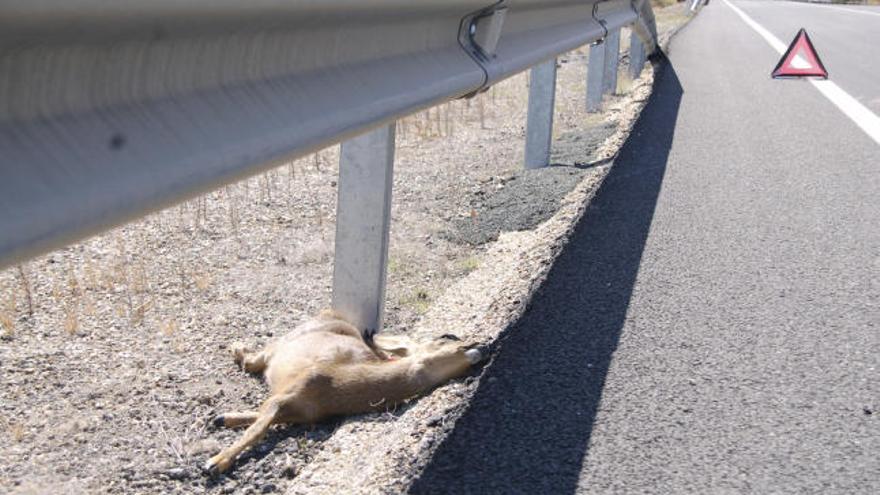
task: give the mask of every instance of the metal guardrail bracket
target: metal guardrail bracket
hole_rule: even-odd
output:
[[[590,44],[591,47],[600,45],[604,43],[606,39],[608,34],[608,30],[604,20],[597,18],[596,16],[598,8],[598,4],[594,4],[592,10],[592,18],[603,28],[604,34],[599,38],[591,43]]]
[[[460,98],[468,99],[486,91],[491,86],[488,84],[489,74],[485,66],[495,55],[502,31],[507,12],[507,7],[503,5],[504,0],[499,0],[498,2],[484,9],[471,13],[463,18],[460,27],[458,39],[462,48],[477,64],[483,72],[484,78],[480,88],[464,95]]]
[[[502,7],[497,8],[486,14],[482,14],[471,21],[469,28],[469,34],[471,42],[476,49],[484,58],[489,59],[493,58],[500,38],[504,22],[507,12],[507,7]]]

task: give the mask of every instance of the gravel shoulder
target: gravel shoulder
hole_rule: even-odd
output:
[[[204,476],[196,466],[239,435],[236,431],[208,429],[208,419],[219,412],[257,405],[265,398],[264,384],[233,366],[228,346],[237,340],[260,346],[330,304],[338,147],[334,147],[37,259],[0,274],[0,492],[10,493],[384,493],[405,490],[458,417],[479,377],[449,383],[427,397],[386,413],[355,417],[328,424],[275,428],[261,446],[244,456],[231,474],[214,479]],[[529,173],[521,170],[528,74],[511,77],[475,99],[452,102],[399,122],[385,331],[423,336],[452,332],[469,341],[491,344],[519,316],[604,175],[651,89],[651,67],[634,83],[623,78],[620,95],[611,97],[603,114],[584,113],[583,76],[587,50],[582,48],[560,58],[553,167]],[[684,21],[679,5],[657,13],[665,37]]]

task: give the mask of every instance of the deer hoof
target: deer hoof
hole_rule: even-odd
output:
[[[230,468],[231,462],[220,455],[217,455],[206,461],[202,467],[203,471],[211,476],[216,476],[221,474]]]
[[[225,426],[225,416],[222,414],[218,414],[220,415],[215,416],[211,421],[212,426],[216,428],[226,427]]]
[[[240,342],[234,342],[230,347],[233,355],[233,359],[235,363],[240,365],[244,362],[245,355],[249,350],[246,345]]]

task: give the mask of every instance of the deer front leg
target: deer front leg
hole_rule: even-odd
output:
[[[400,336],[391,336],[378,334],[374,336],[374,341],[377,347],[396,358],[406,357],[411,353],[414,346],[413,342],[408,338]]]
[[[418,358],[418,365],[423,373],[430,377],[430,388],[466,373],[469,368],[481,361],[483,357],[481,352],[476,348],[465,349],[461,346],[448,344],[424,354]]]
[[[234,362],[240,366],[244,370],[250,373],[259,373],[263,372],[267,365],[267,356],[265,351],[253,352],[246,346],[240,342],[232,343],[231,349],[233,356]]]

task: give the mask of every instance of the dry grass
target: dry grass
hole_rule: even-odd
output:
[[[0,326],[3,330],[2,337],[8,339],[13,337],[15,332],[15,324],[13,319],[7,312],[2,312],[0,315]]]
[[[161,334],[167,337],[171,337],[176,334],[179,329],[179,324],[174,320],[170,320],[161,322],[159,326]]]
[[[205,433],[207,429],[207,423],[200,421],[193,422],[181,432],[175,431],[174,427],[160,417],[156,423],[161,437],[164,450],[181,465],[185,464],[195,455],[201,454],[200,450],[197,445],[197,441],[205,437]],[[153,399],[154,409],[158,412],[162,411],[161,406]]]
[[[429,310],[433,299],[427,289],[423,288],[418,288],[404,297],[399,302],[400,305],[410,308],[418,314],[423,316]]]
[[[454,100],[397,121],[398,146],[411,146],[415,143],[454,137],[459,129],[465,130],[473,124],[479,124],[479,130],[488,130],[498,126],[498,118],[517,107],[523,100],[518,90],[525,80],[525,75],[499,83],[485,92],[468,99]]]
[[[25,437],[25,429],[23,423],[12,423],[8,428],[10,437],[15,443],[19,443],[23,441]]]
[[[475,270],[479,267],[479,259],[475,256],[471,256],[464,258],[458,262],[457,267],[463,274],[469,273]]]
[[[79,324],[78,309],[78,305],[75,300],[65,304],[65,310],[64,323],[63,323],[65,332],[70,336],[76,335],[80,328]]]
[[[629,93],[632,89],[633,85],[633,81],[629,75],[625,73],[620,73],[617,80],[616,95],[624,95]]]
[[[18,265],[17,270],[21,281],[21,285],[26,298],[27,306],[27,312],[28,316],[33,316],[34,312],[34,303],[32,291],[30,282],[27,275],[25,271],[24,265]]]
[[[193,280],[197,289],[201,291],[207,291],[211,283],[211,275],[208,273],[199,273],[193,275]]]
[[[0,308],[0,328],[2,328],[2,337],[6,339],[10,339],[14,336],[16,328],[15,321],[17,309],[16,308],[16,297],[15,292],[12,292],[6,300],[5,303],[5,307]]]

